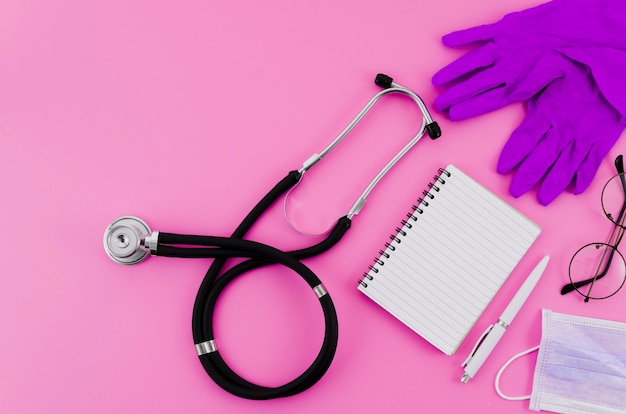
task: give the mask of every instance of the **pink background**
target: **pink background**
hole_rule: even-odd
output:
[[[142,216],[154,230],[227,236],[272,185],[335,137],[378,88],[371,82],[376,72],[385,72],[422,95],[430,109],[438,91],[429,83],[433,73],[463,52],[442,47],[441,34],[498,19],[506,13],[539,4],[530,0],[495,0],[266,2],[11,0],[0,3],[0,114],[2,214],[0,297],[0,413],[220,412],[297,413],[338,412],[527,412],[528,402],[507,402],[498,397],[492,384],[498,368],[513,354],[539,343],[542,306],[556,311],[626,321],[626,291],[609,300],[584,304],[578,295],[560,296],[571,254],[585,243],[605,239],[611,226],[601,213],[599,198],[603,182],[613,174],[612,159],[626,149],[624,138],[610,152],[591,187],[580,197],[566,192],[548,207],[540,207],[533,192],[514,200],[507,192],[511,178],[494,172],[501,147],[525,113],[520,104],[455,124],[433,111],[444,133],[438,141],[422,140],[377,187],[342,242],[326,254],[306,261],[327,286],[336,306],[341,330],[337,354],[327,374],[312,389],[290,398],[261,402],[244,400],[224,392],[206,375],[196,356],[190,329],[193,300],[210,260],[152,258],[138,266],[126,267],[113,263],[103,252],[102,235],[107,225],[120,215]],[[544,230],[454,356],[443,355],[356,290],[358,279],[439,166],[454,163],[539,224]],[[300,374],[318,351],[323,333],[322,315],[315,297],[299,278],[284,269],[255,271],[232,284],[219,301],[216,322],[217,344],[230,365],[250,380],[278,386]],[[346,212],[368,181],[419,127],[419,113],[403,98],[387,98],[330,156],[309,172],[291,201],[301,227],[320,231]],[[461,364],[484,328],[496,319],[535,263],[548,251],[553,258],[539,285],[490,359],[468,385],[460,384]],[[305,246],[314,240],[295,233],[284,220],[280,203],[272,208],[248,237],[286,249]],[[530,393],[535,355],[515,363],[503,378],[503,388],[511,394]]]

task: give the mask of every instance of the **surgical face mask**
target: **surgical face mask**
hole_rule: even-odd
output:
[[[530,399],[530,410],[538,411],[542,410],[560,413],[626,413],[626,323],[562,314],[543,309],[542,314],[542,338],[539,346],[523,352],[513,357],[501,368],[496,377],[496,389],[500,397],[511,400]],[[539,351],[533,379],[532,395],[523,397],[511,397],[503,394],[500,389],[499,382],[502,372],[516,359],[537,349]]]

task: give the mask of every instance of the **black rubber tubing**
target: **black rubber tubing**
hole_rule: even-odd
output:
[[[207,272],[199,289],[195,300],[192,321],[193,339],[196,344],[214,340],[213,327],[214,309],[220,294],[229,283],[239,276],[255,268],[275,264],[279,264],[290,268],[303,278],[312,289],[321,284],[319,278],[305,265],[300,260],[319,255],[336,244],[350,227],[351,221],[347,216],[341,217],[326,239],[315,245],[302,249],[286,252],[264,244],[243,239],[244,235],[267,209],[283,194],[291,188],[299,181],[301,174],[297,171],[292,171],[277,184],[248,214],[230,237],[222,237],[183,235],[168,233],[159,233],[159,242],[156,254],[160,256],[198,258],[215,258]],[[321,349],[312,364],[298,377],[282,386],[274,387],[266,387],[247,381],[232,370],[223,359],[217,350],[198,356],[208,375],[223,389],[242,398],[261,400],[291,396],[306,390],[319,381],[327,371],[334,357],[338,340],[338,323],[335,308],[330,296],[328,292],[319,298],[325,320],[325,333]],[[226,263],[227,259],[237,257],[250,258],[220,274]]]

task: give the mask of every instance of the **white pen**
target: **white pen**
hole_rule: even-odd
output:
[[[546,255],[536,266],[524,282],[496,323],[488,327],[487,329],[479,339],[468,357],[461,366],[464,367],[464,374],[461,379],[461,382],[466,383],[475,375],[497,344],[527,299],[542,275],[550,259],[550,255]]]

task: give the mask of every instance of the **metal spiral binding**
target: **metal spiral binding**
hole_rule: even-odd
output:
[[[375,266],[384,266],[385,262],[383,258],[388,259],[392,256],[387,252],[396,250],[396,244],[400,244],[407,233],[404,229],[412,229],[414,225],[410,222],[418,222],[418,216],[424,213],[424,208],[429,207],[429,200],[435,199],[435,194],[439,192],[442,186],[446,184],[446,179],[441,176],[448,178],[452,175],[450,172],[440,167],[437,175],[435,175],[432,182],[428,183],[428,189],[422,192],[424,198],[417,198],[417,204],[412,206],[412,211],[406,214],[407,220],[401,220],[401,226],[395,229],[396,233],[390,235],[391,242],[385,242],[385,250],[379,250],[379,257],[374,258],[374,265],[368,265],[368,271],[363,273],[364,279],[361,279],[357,282],[366,289],[369,284],[364,280],[374,280],[374,276],[369,273],[378,273],[379,269]]]

